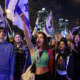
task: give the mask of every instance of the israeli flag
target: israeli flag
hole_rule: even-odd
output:
[[[39,20],[39,15],[38,15],[35,25],[35,27],[33,31],[32,35],[35,37],[37,33],[38,24]]]
[[[50,37],[51,35],[52,37],[52,32],[51,32],[53,28],[52,27],[50,23],[51,19],[52,18],[51,13],[50,13],[46,21],[45,27],[43,27],[43,31],[46,35]]]
[[[7,20],[3,10],[0,4],[0,27],[4,27],[5,29],[5,35],[7,32]]]
[[[79,26],[77,27],[76,27],[72,29],[72,33],[73,33],[80,28],[80,26]]]
[[[13,23],[13,25],[17,25],[21,30],[23,30],[22,19],[21,21],[20,14],[23,13],[24,14],[26,23],[26,26],[28,30],[28,34],[29,32],[29,18],[28,5],[28,0],[6,0],[6,4],[7,14],[7,18],[11,20]]]

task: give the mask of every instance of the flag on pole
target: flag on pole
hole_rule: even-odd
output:
[[[14,29],[13,31],[13,34],[12,34],[14,38],[15,34]]]
[[[72,29],[72,33],[73,33],[80,28],[80,26],[79,26],[77,27],[76,27]]]
[[[0,27],[4,27],[5,29],[5,35],[7,32],[7,20],[3,10],[0,4]]]
[[[28,34],[29,32],[29,18],[28,5],[28,0],[6,0],[5,4],[6,3],[7,14],[7,18],[11,20],[13,23],[13,25],[17,25],[21,30],[23,30],[22,19],[21,21],[20,14],[23,13],[24,14],[27,28],[28,30]]]
[[[35,25],[35,27],[33,31],[32,35],[35,37],[37,33],[38,24],[39,20],[39,15],[38,15]]]
[[[43,32],[48,36],[50,36],[51,32],[49,32],[53,29],[50,23],[51,19],[52,18],[51,13],[50,13],[46,21],[45,27],[43,27]]]
[[[7,37],[11,38],[10,37],[10,34],[8,30],[7,31]]]

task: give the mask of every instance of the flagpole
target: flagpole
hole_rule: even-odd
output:
[[[51,20],[52,22],[52,28],[54,29],[53,19],[53,15]],[[54,37],[53,35],[51,38],[50,45]],[[53,34],[54,36],[54,31]],[[51,11],[52,11],[52,10],[51,9]]]
[[[53,15],[52,17],[52,26],[54,30],[53,19]]]
[[[11,34],[13,34],[12,30],[11,29],[10,26],[7,20],[7,23],[10,30]],[[13,35],[12,36],[13,36]]]
[[[6,21],[11,33],[12,34],[13,34],[13,33],[7,20],[7,19],[6,17]],[[6,10],[6,0],[5,1],[5,12]],[[13,36],[14,35],[12,35],[12,36]]]
[[[52,26],[54,30],[53,18],[53,15],[52,17]],[[54,37],[54,31],[53,33],[53,39]]]

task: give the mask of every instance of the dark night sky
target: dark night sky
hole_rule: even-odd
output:
[[[61,5],[63,9],[62,8],[62,13],[60,14],[65,14],[63,13],[67,14],[70,14],[74,16],[75,16],[75,17],[80,19],[80,0],[57,0],[58,5],[60,2],[61,4]]]

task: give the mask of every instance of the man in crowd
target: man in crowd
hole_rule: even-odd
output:
[[[0,80],[13,80],[14,70],[14,52],[12,44],[11,44],[4,40],[5,34],[5,28],[4,27],[0,27]]]
[[[25,63],[25,62],[28,57],[27,56],[31,57],[29,55],[29,51],[27,45],[23,44],[21,41],[22,38],[20,37],[22,37],[20,33],[16,33],[14,37],[15,43],[14,47],[15,57],[15,67],[14,76],[14,80],[20,80],[21,76]],[[27,64],[28,67],[30,64],[30,59],[29,57]]]

